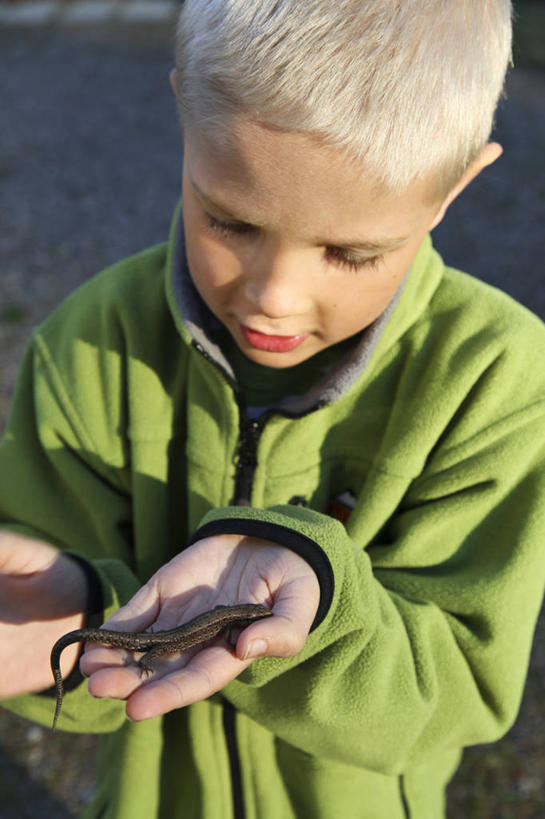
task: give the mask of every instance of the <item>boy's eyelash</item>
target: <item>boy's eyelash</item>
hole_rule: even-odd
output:
[[[331,247],[327,249],[327,255],[332,261],[340,267],[347,269],[353,272],[358,272],[364,269],[373,270],[379,265],[384,256],[379,255],[362,259],[354,259],[347,256],[342,248]]]
[[[235,234],[240,235],[251,233],[254,229],[251,225],[241,222],[230,222],[220,220],[210,214],[205,214],[208,227],[214,232],[226,236]]]
[[[379,255],[359,260],[350,258],[342,248],[330,247],[326,252],[328,259],[341,268],[347,269],[353,272],[357,272],[364,268],[371,269],[375,269],[382,260],[383,256]],[[246,235],[251,233],[256,229],[251,225],[241,222],[229,222],[218,219],[210,214],[206,213],[206,220],[209,228],[215,233],[223,236],[242,235]]]

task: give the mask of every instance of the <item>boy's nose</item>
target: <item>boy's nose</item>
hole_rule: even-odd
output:
[[[306,255],[300,251],[282,251],[273,253],[260,253],[259,258],[254,260],[251,271],[246,280],[245,295],[258,312],[271,318],[281,318],[309,314],[311,305],[311,291],[310,276],[305,274]],[[304,328],[289,327],[288,330],[299,330]]]

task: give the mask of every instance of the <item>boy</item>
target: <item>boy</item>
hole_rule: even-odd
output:
[[[234,652],[222,641],[158,662],[150,679],[142,679],[127,652],[96,645],[85,651],[80,664],[94,701],[77,675],[77,647],[63,654],[67,693],[59,725],[68,730],[102,732],[97,795],[86,815],[92,817],[437,817],[444,816],[444,790],[465,745],[497,740],[517,714],[543,587],[545,377],[529,365],[545,352],[545,330],[538,319],[497,291],[443,265],[427,236],[462,189],[502,151],[488,139],[510,52],[509,2],[339,1],[187,0],[181,13],[173,84],[182,115],[185,147],[181,211],[175,214],[169,243],[126,260],[79,289],[36,333],[23,365],[11,419],[0,453],[2,695],[11,709],[49,725],[53,712],[48,661],[52,643],[67,630],[103,622],[121,630],[169,629],[220,603],[264,602],[275,615],[241,631]]]

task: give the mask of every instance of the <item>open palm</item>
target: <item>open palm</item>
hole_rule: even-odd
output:
[[[127,715],[134,720],[149,718],[206,698],[234,679],[258,656],[292,656],[302,648],[311,626],[319,603],[319,585],[314,571],[306,561],[289,549],[269,541],[237,535],[221,535],[203,539],[189,547],[160,569],[106,625],[123,631],[168,630],[181,625],[201,613],[217,606],[244,603],[262,603],[273,610],[274,616],[251,624],[238,637],[235,653],[222,637],[179,654],[159,659],[150,678],[143,676],[126,651],[97,645],[89,646],[81,661],[82,672],[89,676],[89,689],[93,695],[127,699]]]

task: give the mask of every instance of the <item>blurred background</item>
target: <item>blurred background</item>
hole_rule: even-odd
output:
[[[22,352],[32,329],[79,283],[118,259],[165,239],[179,192],[181,149],[176,111],[167,78],[172,62],[175,2],[120,0],[58,0],[30,3],[0,1],[0,431],[4,426]],[[434,242],[449,264],[463,269],[504,290],[545,319],[544,253],[545,249],[545,3],[518,1],[516,7],[515,62],[497,118],[495,137],[504,146],[504,156],[463,194],[434,233]],[[493,745],[469,749],[449,791],[449,819],[544,819],[545,811],[545,619],[543,613],[537,631],[529,676],[519,718],[507,737]],[[0,710],[0,819],[77,818],[93,793],[94,737],[55,734]]]

